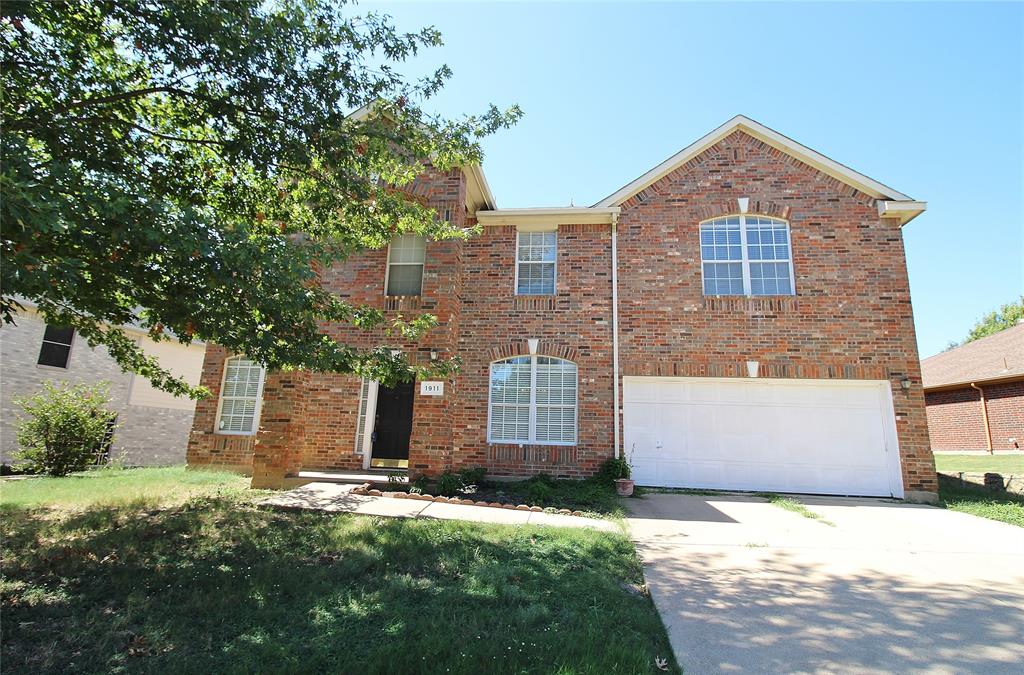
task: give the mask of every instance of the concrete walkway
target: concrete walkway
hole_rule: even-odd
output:
[[[933,507],[866,499],[798,498],[832,525],[809,519],[753,497],[662,494],[627,501],[632,515],[626,519],[645,565],[648,588],[668,630],[677,659],[688,674],[721,673],[1024,673],[1024,529]]]
[[[610,521],[567,515],[415,500],[388,497],[352,494],[357,485],[314,482],[274,496],[259,503],[273,508],[314,510],[326,512],[402,518],[419,518],[468,521],[485,523],[583,528],[607,531],[618,531],[616,525]]]

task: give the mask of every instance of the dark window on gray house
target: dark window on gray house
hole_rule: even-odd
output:
[[[48,325],[45,330],[37,364],[61,368],[67,368],[74,332],[73,328],[54,327]]]

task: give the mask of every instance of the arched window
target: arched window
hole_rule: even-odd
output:
[[[265,372],[261,365],[242,356],[230,357],[225,363],[223,382],[221,386],[217,433],[237,435],[250,435],[255,433],[257,427]]]
[[[764,216],[738,215],[710,220],[700,223],[700,238],[704,295],[791,295],[795,293],[788,222]]]
[[[577,431],[577,366],[573,362],[553,357],[532,355],[515,357],[493,362],[490,367],[488,441],[494,443],[525,443],[547,445],[572,445],[576,443]]]

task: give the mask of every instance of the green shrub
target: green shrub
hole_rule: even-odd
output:
[[[470,469],[463,469],[458,473],[464,487],[471,486],[478,486],[483,483],[486,473],[486,468],[482,467],[478,467]]]
[[[440,475],[437,481],[437,489],[439,494],[447,497],[451,497],[459,493],[463,487],[463,483],[459,475],[448,471]]]
[[[32,396],[14,399],[14,403],[22,407],[27,416],[18,418],[17,435],[19,450],[17,458],[25,462],[27,471],[58,476],[81,470],[100,459],[104,442],[116,416],[107,406],[109,402],[108,386],[105,382],[95,385],[45,382],[42,391]]]
[[[424,475],[420,475],[410,483],[409,492],[415,494],[423,494],[429,485],[429,479]]]
[[[551,479],[543,480],[540,475],[528,482],[530,483],[527,489],[527,498],[531,505],[536,505],[543,506],[548,504],[552,499],[554,495],[554,490]]]
[[[625,459],[617,458],[605,460],[595,478],[601,482],[609,484],[618,479],[628,479],[631,475],[631,466]]]

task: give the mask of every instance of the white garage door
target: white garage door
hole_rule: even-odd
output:
[[[626,377],[624,383],[624,446],[632,461],[636,484],[652,486],[903,497],[903,491],[889,382],[881,381]]]

